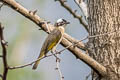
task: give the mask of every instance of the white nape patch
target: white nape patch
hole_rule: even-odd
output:
[[[57,20],[57,23],[63,22],[63,19],[61,18]]]

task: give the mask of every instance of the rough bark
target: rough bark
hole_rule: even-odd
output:
[[[120,0],[88,0],[88,6],[89,18],[88,22],[89,26],[89,35],[97,35],[106,33],[111,32],[111,34],[109,34],[93,38],[90,38],[88,44],[89,42],[89,47],[91,48],[92,52],[90,50],[90,56],[91,56],[101,64],[107,68],[108,74],[107,76],[103,77],[102,77],[94,72],[93,71],[93,75],[92,73],[93,80],[120,80]]]

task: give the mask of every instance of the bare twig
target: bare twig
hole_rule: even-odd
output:
[[[83,14],[84,18],[88,24],[88,19],[87,21],[88,17],[88,12],[86,8],[87,8],[86,4],[87,5],[87,3],[85,3],[85,1],[79,0],[74,0],[74,1],[80,9],[82,14]],[[83,2],[84,4],[84,8],[81,6],[83,6]],[[84,9],[84,10],[83,11],[83,9]]]
[[[0,11],[3,6],[5,4],[3,3],[1,4],[0,5]]]
[[[91,74],[90,72],[86,77],[86,79],[84,80],[88,80]]]
[[[56,66],[55,70],[57,70],[59,74],[60,78],[60,80],[64,80],[64,76],[62,74],[60,67],[60,58],[59,58],[57,53],[59,52],[57,50],[55,54],[52,54],[55,56],[56,60]]]
[[[81,8],[79,4],[81,1],[82,0],[74,0],[74,1],[80,9],[81,11]]]
[[[87,37],[83,38],[82,40],[80,40],[77,42],[73,44],[67,46],[63,49],[57,52],[57,54],[59,54],[65,50],[72,46],[76,46],[78,43],[83,41],[89,38]]]
[[[11,67],[9,65],[8,69],[13,70],[11,69],[16,69],[23,68],[29,66],[30,66],[35,63],[35,62],[43,59],[47,57],[49,57],[53,55],[56,57],[56,54],[58,54],[58,52],[48,55],[45,56],[45,57],[38,59],[35,60],[29,63],[24,64],[22,65]],[[61,52],[62,52],[62,51],[61,50]]]
[[[52,53],[56,59],[56,66],[55,70],[57,70],[59,74],[60,78],[60,80],[64,80],[64,75],[63,77],[62,73],[60,69],[60,65],[59,67],[60,63],[60,57],[59,59],[58,54],[60,54],[56,49],[54,54],[52,51]]]
[[[59,67],[60,63],[60,57],[59,59],[58,54],[60,54],[56,49],[54,54],[52,51],[52,53],[56,59],[56,66],[55,70],[57,70],[59,74],[60,78],[60,80],[64,80],[64,78],[60,69],[60,65]]]
[[[22,65],[11,67],[9,65],[8,69],[13,70],[11,69],[16,69],[23,68],[29,66],[30,66],[35,63],[35,62],[43,59],[51,56],[56,54],[57,52],[56,53],[47,55],[45,57],[38,59],[35,60],[29,63],[24,64]]]
[[[116,30],[114,31],[105,33],[96,35],[88,36],[88,38],[93,38],[103,36],[108,35],[112,35],[112,34],[120,32],[120,30]]]
[[[62,74],[60,67],[60,59],[58,58],[56,58],[56,70],[58,71],[60,78],[60,80],[64,80],[64,76]]]
[[[62,6],[68,11],[76,18],[78,19],[80,23],[84,26],[84,27],[88,32],[88,25],[83,21],[82,16],[78,16],[75,12],[75,11],[72,10],[69,6],[65,4],[64,0],[56,0],[60,2],[61,6]]]
[[[71,42],[72,43],[77,43],[76,47],[77,47],[83,50],[84,51],[86,51],[86,48],[84,43],[80,41],[79,43],[79,40],[76,39],[72,37],[65,33],[64,36],[64,38]]]
[[[30,66],[36,62],[37,61],[44,59],[44,58],[52,56],[53,54],[49,55],[46,55],[45,57],[38,59],[35,60],[29,63],[22,65],[12,67],[8,67],[8,69],[13,70],[11,69],[16,69],[23,68],[29,66]]]
[[[3,33],[3,29],[1,25],[1,22],[0,24],[0,38],[2,49],[3,61],[4,68],[3,75],[3,80],[6,80],[8,71],[7,56],[7,51],[6,47],[7,47],[6,43],[4,39]]]

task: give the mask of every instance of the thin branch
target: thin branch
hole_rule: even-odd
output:
[[[74,46],[74,47],[81,42],[89,38],[87,37],[83,38],[82,40],[80,40],[77,42],[73,44],[67,46],[63,49],[57,52],[58,54],[62,52],[72,46]]]
[[[84,51],[86,51],[86,47],[85,47],[84,43],[76,39],[65,33],[64,34],[64,38],[71,42],[71,43],[75,43],[73,44],[77,43],[76,47],[77,47],[83,50]]]
[[[86,77],[86,79],[84,80],[88,80],[91,75],[91,71]]]
[[[46,55],[45,57],[38,59],[35,60],[29,63],[22,65],[11,67],[10,66],[7,68],[11,70],[16,69],[23,68],[29,66],[30,66],[36,62],[37,61],[44,59],[44,58],[52,56],[53,54],[49,55]]]
[[[81,8],[79,4],[80,4],[81,0],[74,0],[74,1],[80,9],[81,11]]]
[[[3,32],[3,27],[1,26],[1,22],[0,24],[0,40],[2,48],[3,61],[4,68],[3,75],[3,80],[6,80],[7,78],[8,69],[7,58],[7,51],[6,47],[7,47],[6,43],[4,39]]]
[[[57,70],[59,74],[60,78],[60,80],[64,80],[64,76],[62,74],[60,67],[60,62],[61,60],[58,56],[58,54],[60,54],[56,49],[54,54],[52,51],[52,53],[56,59],[56,66],[55,70]]]
[[[5,4],[3,3],[1,4],[0,5],[0,11],[3,6]]]
[[[120,30],[115,30],[115,31],[104,33],[96,35],[88,36],[88,38],[93,38],[103,36],[108,35],[112,35],[112,34],[120,32]]]
[[[11,70],[13,69],[17,69],[26,67],[30,66],[35,63],[35,62],[43,59],[51,56],[55,55],[57,52],[56,53],[47,55],[45,57],[38,59],[35,60],[29,63],[28,63],[21,65],[12,67],[10,66],[7,68]]]
[[[60,59],[58,58],[56,58],[56,70],[58,71],[60,78],[60,80],[64,80],[64,76],[62,74],[60,67]]]
[[[44,58],[37,59],[29,63],[28,63],[21,65],[12,67],[10,66],[7,68],[11,70],[16,69],[22,68],[30,66],[35,63],[35,62],[43,59],[54,55],[57,53],[53,53],[55,54],[50,54],[43,57]]]
[[[75,17],[73,18],[77,18],[79,21],[84,27],[88,32],[88,25],[83,21],[82,16],[78,16],[75,12],[76,11],[74,11],[67,5],[66,5],[64,0],[56,0],[59,1],[62,7],[63,7],[70,13]]]

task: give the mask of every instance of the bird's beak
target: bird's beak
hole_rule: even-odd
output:
[[[70,22],[66,22],[66,24],[70,24]]]

